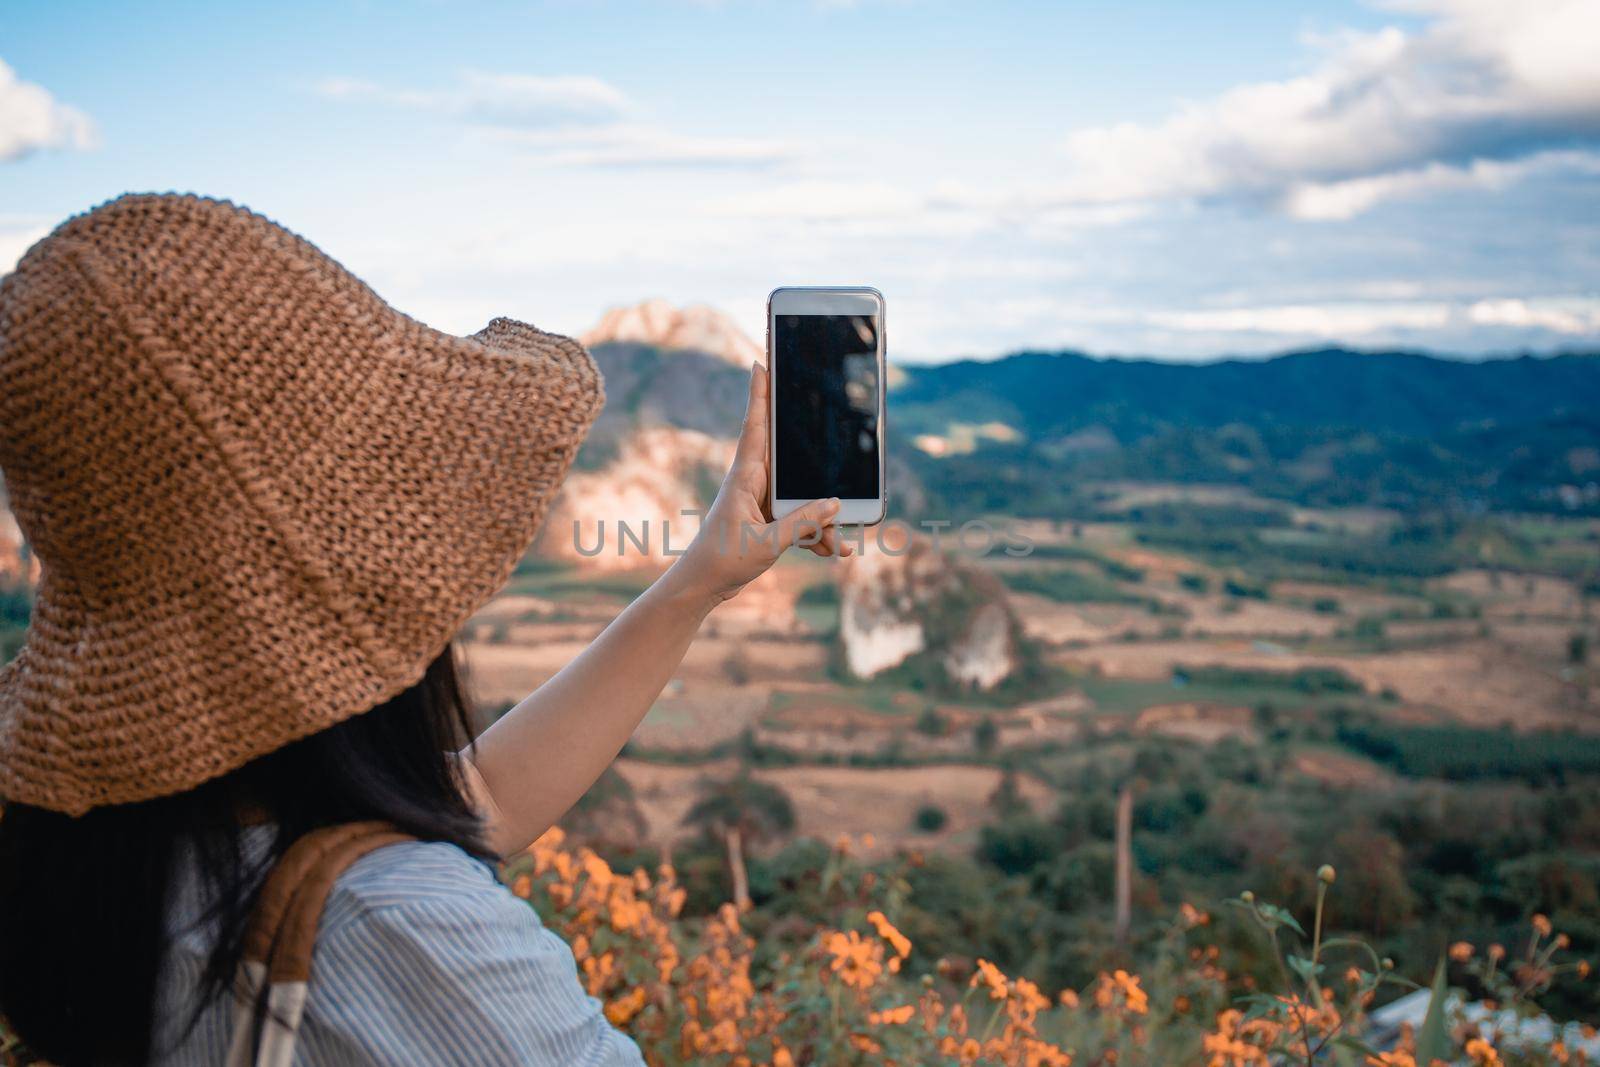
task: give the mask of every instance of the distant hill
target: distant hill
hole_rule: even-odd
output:
[[[902,515],[926,512],[1082,516],[1094,511],[1085,487],[1108,480],[1234,483],[1274,497],[1311,505],[1371,504],[1408,508],[1521,509],[1600,515],[1600,353],[1465,361],[1412,352],[1366,352],[1332,348],[1257,360],[1186,364],[1089,357],[1080,353],[1023,352],[992,361],[898,368],[889,399],[890,479]],[[603,468],[635,430],[663,425],[730,437],[742,416],[746,374],[729,356],[755,346],[719,327],[716,354],[686,344],[677,319],[651,304],[626,321],[650,323],[659,342],[599,340],[592,348],[607,380],[608,405],[579,463],[589,470]]]
[[[1034,440],[1099,425],[1119,435],[1167,425],[1215,428],[1233,423],[1306,427],[1351,427],[1408,434],[1432,434],[1474,424],[1522,424],[1561,415],[1591,413],[1600,402],[1600,354],[1466,361],[1408,352],[1366,352],[1326,349],[1291,353],[1265,360],[1181,364],[1144,360],[1094,359],[1078,353],[1022,353],[991,362],[967,361],[912,369],[894,396],[897,411],[934,421],[959,415],[962,422],[1003,420]]]
[[[890,397],[890,424],[898,441],[910,442],[914,468],[934,499],[952,510],[1080,513],[1079,484],[1108,479],[1238,483],[1265,494],[1314,505],[1377,504],[1399,507],[1505,508],[1600,513],[1600,354],[1467,362],[1411,352],[1361,352],[1330,348],[1260,360],[1191,364],[1094,359],[1075,353],[1023,353],[989,363],[965,362],[915,369]]]

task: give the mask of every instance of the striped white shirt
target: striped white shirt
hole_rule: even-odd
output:
[[[384,847],[358,860],[336,881],[323,915],[313,955],[308,997],[294,1061],[295,1065],[536,1065],[554,1067],[643,1067],[636,1045],[609,1025],[598,1001],[583,991],[569,946],[541,924],[534,910],[500,884],[488,866],[450,844],[410,842]],[[230,1045],[233,1013],[230,997],[208,1004],[193,1029],[185,1032],[211,943],[206,930],[198,927],[199,897],[197,872],[181,872],[170,922],[171,949],[162,973],[156,1063],[178,1067],[221,1064]]]

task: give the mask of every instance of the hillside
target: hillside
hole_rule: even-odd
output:
[[[1181,364],[1027,352],[996,360],[907,368],[889,395],[891,486],[899,514],[911,518],[929,511],[1086,518],[1095,512],[1084,486],[1109,480],[1234,484],[1273,498],[1304,504],[1463,509],[1500,508],[1585,514],[1600,514],[1600,356],[1590,354],[1468,362],[1409,352],[1385,353],[1330,349],[1252,361]],[[744,373],[721,356],[637,341],[596,343],[594,351],[608,382],[608,406],[579,464],[595,470],[616,456],[620,441],[636,427],[665,426],[729,435],[741,416]]]
[[[967,361],[911,370],[909,381],[896,392],[897,407],[908,419],[958,415],[965,421],[1001,420],[1039,441],[1093,426],[1104,426],[1120,437],[1167,425],[1214,429],[1239,422],[1263,427],[1348,428],[1408,435],[1437,434],[1476,424],[1527,424],[1566,414],[1591,414],[1600,392],[1600,355],[1566,355],[1467,362],[1412,352],[1367,352],[1329,349],[1286,354],[1263,360],[1181,364],[1142,360],[1096,359],[1076,353],[1021,353],[991,362]]]

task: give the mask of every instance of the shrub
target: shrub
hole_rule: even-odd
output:
[[[999,736],[999,729],[992,715],[985,715],[978,724],[974,727],[973,738],[974,747],[978,752],[986,754],[994,751],[998,744]]]
[[[921,936],[915,900],[935,888],[917,867],[909,870],[911,903],[902,899],[902,877],[881,877],[850,859],[848,841],[811,859],[817,906],[827,917],[816,927],[757,930],[730,904],[701,921],[682,917],[685,895],[671,867],[620,874],[588,849],[570,849],[557,829],[504,867],[503,877],[573,949],[581,980],[612,1022],[634,1038],[653,1067],[749,1064],[991,1064],[1039,1067],[1119,1063],[1365,1063],[1492,1062],[1514,1067],[1564,1061],[1576,1023],[1496,1049],[1452,1007],[1442,960],[1426,1017],[1405,1049],[1372,1048],[1367,1009],[1383,995],[1409,986],[1368,945],[1345,938],[1324,938],[1325,905],[1336,875],[1331,867],[1317,872],[1314,907],[1297,915],[1246,893],[1229,903],[1239,922],[1224,923],[1192,904],[1181,904],[1156,934],[1144,974],[1110,964],[1082,986],[1056,989],[1007,973],[988,959],[944,953]],[[1456,972],[1518,1015],[1533,1015],[1536,999],[1588,966],[1565,952],[1566,942],[1539,913],[1515,969],[1499,945],[1484,953],[1460,941],[1448,953]],[[1218,965],[1220,937],[1254,936],[1277,964],[1271,985],[1242,984]],[[973,914],[994,912],[998,902],[975,886],[964,900]],[[1009,911],[1013,926],[1030,917]]]
[[[948,823],[948,814],[944,809],[936,805],[924,805],[916,811],[913,821],[914,828],[920,832],[927,833],[936,833],[943,829]]]
[[[915,727],[921,733],[931,737],[942,737],[948,735],[950,728],[950,720],[933,705],[928,705],[923,708],[916,721]]]
[[[1257,599],[1264,600],[1269,599],[1269,590],[1264,583],[1241,577],[1228,578],[1224,583],[1224,590],[1229,596],[1244,599]]]
[[[1441,778],[1464,781],[1501,778],[1522,779],[1536,786],[1580,775],[1600,775],[1600,737],[1556,732],[1514,733],[1508,730],[1480,729],[1456,726],[1410,726],[1375,723],[1343,726],[1336,732],[1339,742],[1408,776]]]
[[[982,828],[977,853],[980,859],[1007,875],[1027,874],[1060,851],[1060,833],[1044,820],[1032,815],[1019,815]]]

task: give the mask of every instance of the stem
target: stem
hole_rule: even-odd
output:
[[[1319,880],[1316,901],[1314,924],[1313,946],[1311,959],[1313,963],[1317,963],[1321,945],[1321,931],[1325,897],[1327,886]]]
[[[1345,1025],[1348,1016],[1342,1016],[1339,1022],[1318,1044],[1312,1055],[1319,1055],[1323,1049],[1327,1046]]]
[[[1285,989],[1288,993],[1293,994],[1293,983],[1284,960],[1278,940],[1276,927],[1269,926],[1252,910],[1260,926],[1268,932],[1273,952],[1273,957]],[[1306,1067],[1316,1067],[1311,1054],[1308,1026],[1301,1012],[1294,1012],[1298,1022],[1303,1046],[1306,1053]]]
[[[1319,880],[1317,890],[1314,923],[1313,942],[1311,960],[1313,973],[1307,983],[1311,994],[1311,1000],[1319,1010],[1323,1007],[1323,1001],[1320,983],[1315,973],[1315,968],[1319,961],[1321,945],[1322,922],[1327,884]]]
[[[996,1005],[986,1026],[979,1039],[980,1046],[985,1044],[991,1035],[995,1025],[1004,1008],[1003,1002]]]

